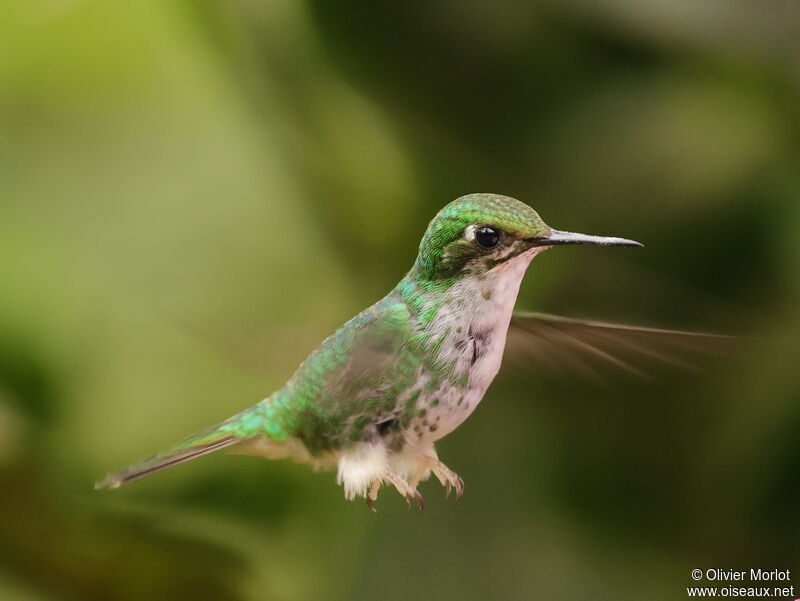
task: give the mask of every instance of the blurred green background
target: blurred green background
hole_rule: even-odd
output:
[[[436,599],[684,599],[692,568],[797,569],[800,588],[800,309],[800,3],[745,0],[575,0],[373,3],[276,0],[0,0],[0,599],[13,601],[175,599],[285,600]],[[333,476],[288,463],[216,454],[117,491],[92,491],[92,481],[251,404],[280,386],[309,351],[336,326],[387,292],[412,263],[421,233],[436,209],[469,192],[497,192],[526,200],[557,228],[642,239],[646,250],[563,248],[538,258],[524,284],[518,306],[552,312],[754,336],[743,354],[712,363],[701,375],[665,372],[649,383],[613,377],[607,387],[503,373],[474,417],[439,445],[440,454],[468,483],[464,499],[454,507],[436,483],[424,483],[425,512],[409,514],[398,495],[382,494],[377,515],[345,499]]]

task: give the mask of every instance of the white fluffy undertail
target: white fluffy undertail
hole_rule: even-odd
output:
[[[380,480],[390,467],[386,448],[381,442],[374,443],[360,443],[351,449],[341,452],[338,461],[337,482],[343,486],[346,499],[351,500],[359,496],[366,497],[370,487],[376,480]]]

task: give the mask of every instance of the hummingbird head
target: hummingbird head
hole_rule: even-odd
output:
[[[538,251],[560,244],[587,244],[629,246],[643,246],[637,242],[621,238],[594,236],[556,230],[545,224],[536,211],[516,199],[500,195],[480,193],[463,196],[446,205],[431,221],[423,237],[414,269],[419,276],[427,280],[447,280],[464,275],[480,275],[498,267],[524,254],[531,257]]]

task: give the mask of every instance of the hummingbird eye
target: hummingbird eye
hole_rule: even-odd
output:
[[[475,229],[475,240],[479,246],[487,250],[495,248],[499,244],[500,238],[500,231],[490,226],[481,226]]]

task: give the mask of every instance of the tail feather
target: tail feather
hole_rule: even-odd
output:
[[[106,488],[116,488],[159,471],[216,451],[241,442],[241,438],[232,435],[227,431],[222,431],[218,425],[193,435],[171,448],[147,458],[116,473],[110,475],[95,484],[95,489]]]

